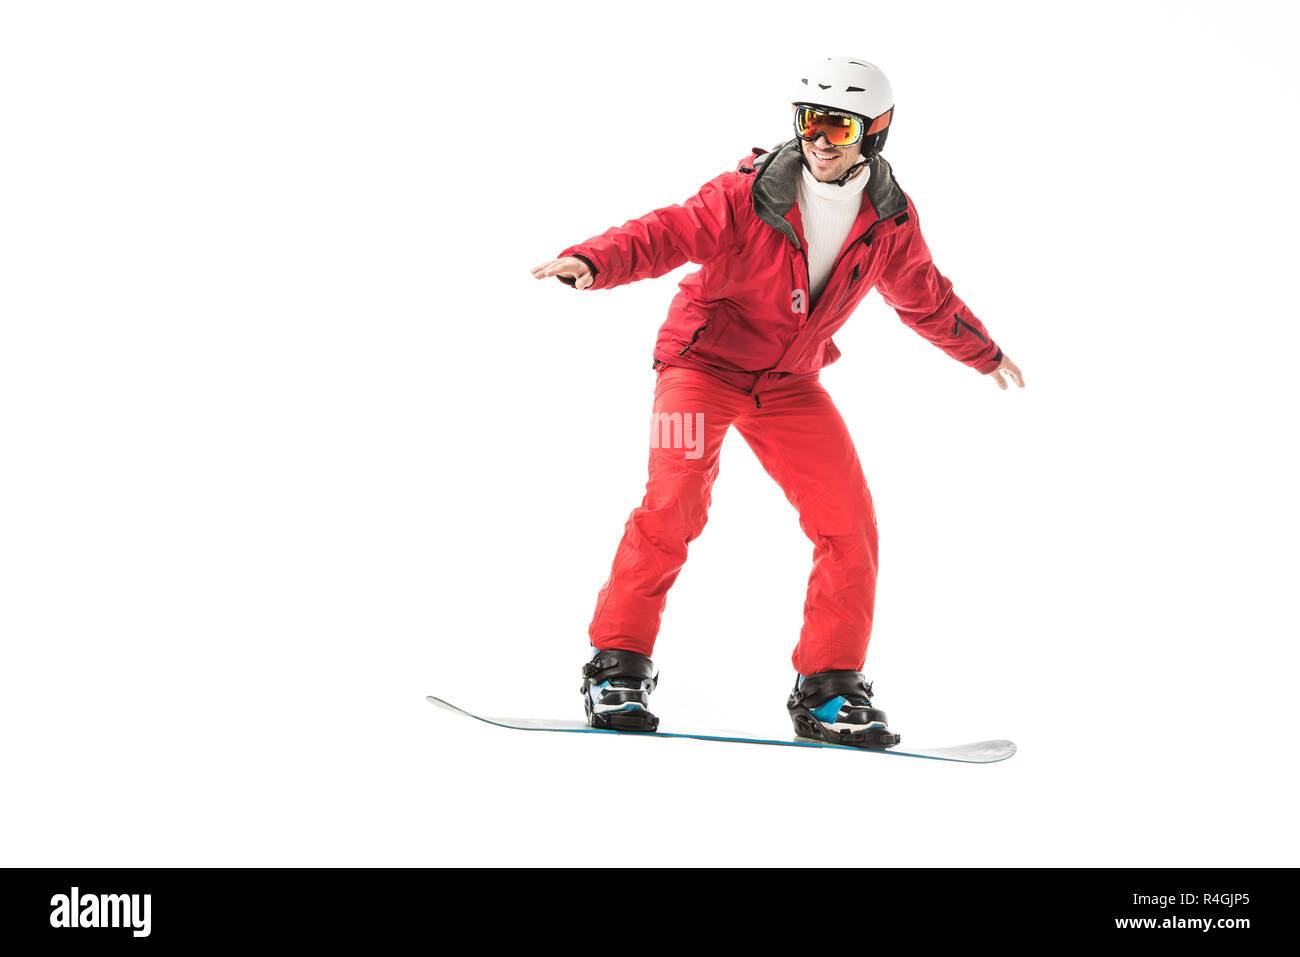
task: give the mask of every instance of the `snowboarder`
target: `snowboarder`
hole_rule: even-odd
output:
[[[802,73],[792,99],[795,137],[768,151],[755,147],[735,168],[712,179],[682,204],[660,208],[567,249],[531,271],[536,278],[555,277],[579,290],[604,289],[667,273],[689,261],[702,267],[682,280],[652,352],[655,381],[647,494],[629,518],[588,631],[591,657],[582,670],[585,712],[592,727],[653,732],[659,723],[647,704],[658,678],[651,657],[668,592],[705,524],[724,434],[734,425],[798,512],[801,527],[815,545],[801,634],[791,658],[797,676],[787,706],[798,735],[869,748],[889,748],[899,743],[862,672],[872,627],[877,563],[877,531],[873,503],[852,440],[830,396],[819,383],[819,370],[841,355],[831,338],[874,286],[905,323],[951,356],[1007,387],[1007,378],[1023,388],[1023,376],[932,262],[913,206],[881,154],[895,108],[890,84],[881,69],[859,58],[825,58]]]

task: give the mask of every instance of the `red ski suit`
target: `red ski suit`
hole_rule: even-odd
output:
[[[873,286],[904,322],[954,358],[986,374],[998,366],[1002,352],[934,264],[920,230],[915,208],[880,155],[873,158],[861,208],[817,302],[809,302],[809,272],[797,192],[802,166],[799,141],[791,140],[768,152],[755,148],[734,170],[715,177],[681,205],[663,207],[559,253],[585,260],[593,272],[592,291],[663,275],[689,261],[703,267],[682,279],[653,349],[656,381],[647,490],[643,502],[630,516],[588,634],[597,649],[625,649],[651,656],[668,591],[686,559],[688,545],[704,528],[722,437],[734,424],[798,511],[801,526],[815,545],[803,627],[792,661],[799,674],[862,669],[871,628],[876,576],[877,538],[874,508],[851,438],[830,397],[818,382],[819,370],[841,355],[831,338]]]

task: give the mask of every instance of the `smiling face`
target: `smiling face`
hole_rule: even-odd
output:
[[[810,169],[816,179],[822,182],[830,182],[836,180],[861,159],[861,141],[847,147],[834,147],[828,143],[824,134],[819,134],[814,142],[800,140],[801,147]],[[853,178],[860,174],[860,170],[855,172]]]
[[[822,182],[834,182],[861,160],[865,120],[855,114],[834,110],[828,107],[803,103],[792,103],[794,126],[806,164],[816,179]],[[856,141],[849,145],[833,145],[827,134],[839,141],[856,137]],[[856,169],[850,179],[859,175]],[[804,138],[815,133],[814,139]]]

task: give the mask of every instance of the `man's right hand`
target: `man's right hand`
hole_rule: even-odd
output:
[[[535,278],[541,279],[553,276],[560,278],[564,281],[568,281],[578,289],[584,289],[593,282],[593,277],[589,268],[582,260],[572,257],[565,257],[544,263],[533,268],[532,273]]]

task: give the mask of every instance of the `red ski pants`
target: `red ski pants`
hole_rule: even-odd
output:
[[[834,402],[815,377],[783,383],[755,397],[700,370],[667,365],[658,371],[651,422],[649,474],[643,503],[631,512],[588,631],[594,648],[631,650],[651,657],[669,591],[687,557],[689,543],[703,531],[719,464],[719,451],[728,428],[734,425],[797,511],[802,529],[814,545],[802,630],[791,660],[797,672],[805,675],[830,670],[862,670],[871,629],[876,581],[878,536],[872,500],[852,440]]]

